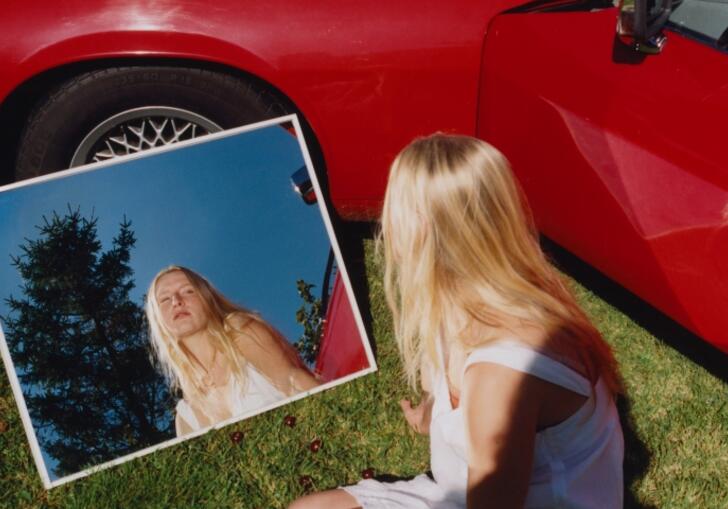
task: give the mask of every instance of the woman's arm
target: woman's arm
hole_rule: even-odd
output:
[[[320,382],[306,369],[296,363],[291,357],[291,352],[286,350],[285,346],[280,344],[279,340],[272,335],[268,328],[259,322],[251,320],[243,326],[235,337],[236,345],[245,358],[260,372],[285,394],[292,395],[319,386]]]
[[[465,372],[461,397],[468,448],[468,479],[467,508],[494,507],[509,509],[523,507],[531,475],[538,416],[543,387],[540,381],[529,375],[500,365],[489,363],[478,363],[470,366]]]

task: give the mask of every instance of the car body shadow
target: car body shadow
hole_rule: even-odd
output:
[[[371,311],[371,304],[369,294],[369,287],[367,279],[364,240],[374,238],[375,224],[363,222],[345,222],[337,217],[332,217],[332,221],[341,252],[363,322],[365,330],[371,346],[372,353],[377,359],[377,350],[372,327],[373,321]]]
[[[728,356],[710,344],[643,300],[549,239],[542,237],[541,242],[542,247],[552,261],[557,267],[594,293],[598,297],[617,309],[664,344],[669,346],[725,383],[728,383]]]

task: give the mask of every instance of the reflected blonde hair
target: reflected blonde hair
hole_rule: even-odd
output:
[[[208,318],[207,333],[215,349],[223,355],[240,387],[245,388],[248,382],[246,372],[246,359],[235,345],[235,338],[243,333],[248,340],[259,341],[249,326],[252,322],[262,325],[279,344],[295,366],[308,370],[298,356],[295,350],[283,337],[279,332],[256,313],[234,303],[228,299],[203,277],[187,267],[172,265],[160,271],[151,282],[147,295],[145,308],[149,326],[152,348],[161,370],[172,390],[181,389],[185,398],[196,408],[203,412],[210,418],[215,418],[206,412],[205,398],[207,394],[207,387],[203,384],[204,370],[191,361],[187,350],[171,333],[164,324],[156,294],[157,284],[163,276],[176,271],[182,272],[200,296]]]
[[[574,349],[592,381],[601,376],[613,394],[619,393],[621,385],[612,351],[580,308],[556,271],[547,261],[540,247],[534,222],[505,157],[496,149],[483,141],[464,136],[437,134],[412,141],[392,163],[384,203],[378,247],[383,254],[385,294],[394,319],[395,333],[407,380],[414,388],[426,362],[440,365],[435,345],[439,337],[457,341],[466,352],[491,341],[514,321],[543,328],[554,341]],[[488,336],[466,337],[469,328],[475,321],[493,332]]]

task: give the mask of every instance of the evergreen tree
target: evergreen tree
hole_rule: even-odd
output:
[[[70,209],[63,217],[54,212],[50,219],[44,217],[36,240],[26,239],[19,256],[12,256],[12,262],[23,279],[21,298],[10,297],[6,299],[10,312],[4,319],[7,340],[33,423],[42,449],[57,461],[56,475],[66,475],[173,437],[170,395],[163,379],[151,365],[144,312],[141,306],[130,299],[130,291],[134,288],[133,271],[129,265],[130,253],[136,242],[130,221],[124,218],[110,248],[104,252],[97,235],[97,217],[83,218],[79,211]]]

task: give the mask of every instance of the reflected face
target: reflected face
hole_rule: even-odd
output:
[[[197,290],[182,271],[176,270],[164,275],[157,280],[155,295],[160,310],[163,323],[174,337],[179,340],[201,331],[207,326],[208,318],[203,301]]]

